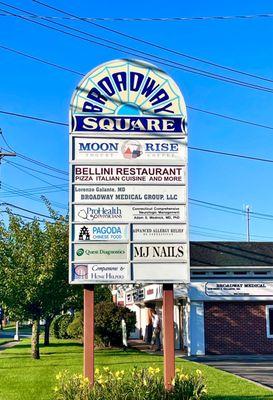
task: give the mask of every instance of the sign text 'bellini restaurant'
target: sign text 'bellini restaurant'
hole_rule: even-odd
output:
[[[189,260],[187,194],[187,149],[186,110],[183,96],[174,81],[167,75],[156,67],[141,61],[115,60],[99,66],[86,75],[77,88],[72,99],[70,113],[70,283],[124,283],[145,282],[172,283],[189,281]]]

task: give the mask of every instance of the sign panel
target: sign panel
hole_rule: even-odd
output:
[[[122,225],[120,224],[116,225],[110,224],[112,225],[106,224],[75,224],[73,230],[73,238],[74,242],[78,242],[83,243],[81,242],[98,241],[108,241],[112,242],[119,241],[124,241],[129,242],[129,229],[128,225]]]
[[[90,244],[86,243],[74,243],[74,260],[81,263],[89,261],[96,262],[125,262],[130,260],[130,249],[128,244],[122,243],[94,243]]]
[[[75,137],[73,143],[73,159],[77,162],[86,162],[96,164],[102,162],[107,164],[112,163],[124,163],[129,164],[133,163],[142,164],[146,164],[150,162],[153,164],[160,164],[185,163],[186,161],[187,148],[185,139],[141,139],[143,140],[112,138],[97,138]]]
[[[155,117],[137,116],[133,117],[119,116],[88,116],[78,114],[72,115],[71,126],[71,133],[90,133],[93,135],[100,135],[105,136],[105,134],[112,136],[118,135],[119,136],[128,134],[131,136],[135,135],[139,136],[148,134],[152,135],[157,134],[161,135],[163,133],[169,136],[176,135],[185,135],[185,118],[177,117]]]
[[[166,243],[162,244],[154,243],[147,244],[133,244],[133,262],[155,262],[159,263],[164,262],[174,262],[185,263],[187,260],[187,244],[182,244],[176,243],[178,244]]]
[[[148,206],[142,205],[136,205],[132,206],[128,205],[120,205],[116,206],[108,205],[74,205],[73,212],[75,222],[81,222],[88,223],[86,222],[113,223],[148,222],[177,222],[186,223],[186,205],[152,205]]]
[[[185,177],[186,171],[185,166],[172,166],[168,167],[160,166],[99,166],[85,166],[78,165],[73,167],[73,182],[77,184],[101,184],[105,185],[120,184],[132,185],[139,184],[137,185],[152,184],[167,184],[173,185],[180,184],[185,185],[186,182]]]
[[[273,282],[253,282],[249,281],[247,282],[228,282],[206,283],[205,286],[205,294],[208,296],[230,296],[234,297],[255,296],[273,296]]]
[[[131,281],[131,268],[130,264],[94,264],[85,263],[83,264],[74,264],[72,267],[72,279],[80,283],[86,283],[86,281],[94,281],[94,283],[117,283],[115,282],[123,283]]]
[[[140,282],[149,282],[153,283],[155,282],[159,283],[170,282],[185,282],[189,280],[189,276],[187,264],[173,263],[163,264],[153,263],[133,263],[133,274],[135,281]]]
[[[133,241],[136,242],[178,242],[187,242],[187,235],[186,224],[163,224],[165,225],[159,224],[133,224]]]
[[[177,186],[145,186],[140,191],[138,186],[126,186],[117,185],[113,186],[93,185],[74,185],[74,203],[86,203],[88,204],[99,203],[107,204],[111,203],[115,204],[132,203],[142,203],[147,204],[151,203],[166,204],[185,204],[186,200],[186,192],[185,187]]]
[[[174,81],[162,71],[154,66],[141,61],[125,60],[114,60],[100,66],[88,73],[78,85],[71,100],[70,119],[70,282],[79,284],[90,283],[124,283],[151,282],[155,283],[174,282],[185,283],[189,282],[188,228],[187,203],[187,120],[185,103],[181,92]]]

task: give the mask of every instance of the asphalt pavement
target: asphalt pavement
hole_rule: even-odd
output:
[[[231,373],[246,379],[250,380],[267,387],[273,389],[273,355],[241,355],[239,356],[209,356],[187,357],[187,359],[208,365]]]

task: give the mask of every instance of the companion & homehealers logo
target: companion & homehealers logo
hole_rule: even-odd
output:
[[[74,268],[74,272],[76,277],[78,278],[76,279],[86,279],[88,275],[88,267],[89,266],[85,265],[79,264],[81,265],[76,265]]]

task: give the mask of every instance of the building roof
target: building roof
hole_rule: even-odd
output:
[[[205,267],[214,266],[220,267],[235,266],[273,266],[273,242],[202,242],[190,241],[190,263],[192,267],[199,266]]]

